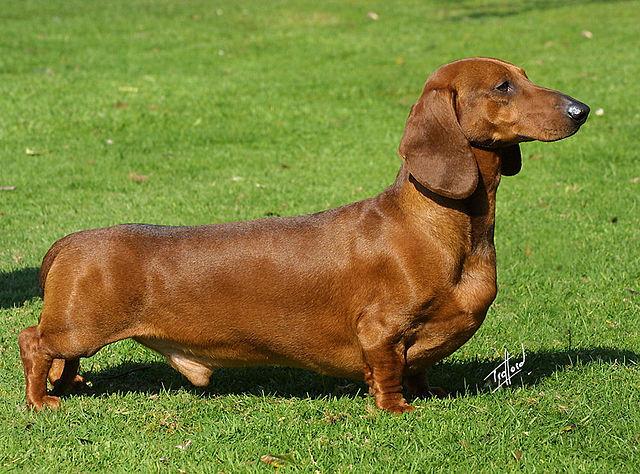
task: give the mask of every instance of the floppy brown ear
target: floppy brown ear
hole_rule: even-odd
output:
[[[412,107],[399,148],[399,153],[405,160],[409,171],[418,182],[430,190],[442,196],[457,199],[465,199],[473,193],[478,183],[478,168],[471,148],[459,125],[454,109],[452,93],[444,89],[434,89],[424,93],[418,102]]]
[[[499,154],[501,158],[501,174],[504,176],[514,176],[521,170],[522,164],[521,152],[518,144],[499,149]]]

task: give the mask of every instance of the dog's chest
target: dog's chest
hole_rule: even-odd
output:
[[[437,296],[420,306],[427,309],[416,319],[420,322],[406,335],[406,354],[408,366],[424,366],[429,365],[451,354],[466,342],[478,330],[485,318],[488,309],[495,298],[497,292],[494,254],[490,252],[479,257],[475,256],[465,263],[463,271],[458,282],[443,287]]]
[[[447,314],[443,313],[418,327],[406,340],[406,364],[411,368],[415,367],[420,368],[429,366],[454,352],[470,339],[484,321],[486,310],[472,313],[460,311]]]

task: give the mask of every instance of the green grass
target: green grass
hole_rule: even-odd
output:
[[[0,470],[77,472],[92,471],[267,472],[275,468],[260,461],[262,454],[283,455],[284,470],[332,472],[516,471],[631,472],[640,466],[640,168],[638,145],[640,60],[636,49],[640,2],[529,1],[435,2],[195,2],[149,1],[111,2],[4,1],[0,12],[0,186],[16,186],[14,191],[0,191],[0,460]],[[153,354],[129,341],[118,343],[83,361],[82,370],[93,384],[86,392],[66,398],[60,411],[35,414],[24,409],[23,376],[15,338],[19,330],[36,322],[42,305],[36,285],[36,269],[52,241],[75,230],[124,222],[194,224],[308,213],[371,196],[392,182],[400,162],[395,154],[407,114],[427,75],[442,63],[476,54],[499,57],[523,66],[534,82],[563,91],[605,112],[591,118],[576,136],[555,144],[524,144],[524,169],[518,177],[504,179],[498,197],[496,239],[500,292],[482,328],[467,345],[433,369],[433,382],[458,393],[452,400],[416,400],[417,411],[400,417],[376,411],[361,385],[289,369],[220,370],[207,390],[195,390]],[[516,353],[522,343],[527,351],[526,374],[516,387],[491,393],[481,380],[498,364],[504,347]],[[370,10],[380,15],[376,22],[366,16]]]

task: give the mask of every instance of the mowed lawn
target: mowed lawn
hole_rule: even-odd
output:
[[[0,11],[0,361],[0,471],[268,472],[274,469],[313,472],[500,472],[632,472],[640,467],[640,108],[640,59],[637,48],[640,2],[552,1],[265,2],[145,1],[112,2],[3,0]],[[391,183],[400,164],[396,151],[408,112],[430,71],[454,59],[476,55],[499,57],[524,67],[532,81],[562,91],[591,105],[592,115],[577,135],[559,143],[524,143],[522,174],[503,180],[498,196],[496,235],[500,292],[481,329],[465,346],[432,370],[432,382],[451,390],[455,396],[445,400],[416,400],[414,413],[396,417],[376,410],[363,384],[282,368],[219,370],[207,389],[194,389],[156,355],[130,341],[114,344],[81,364],[91,388],[66,398],[58,412],[31,413],[24,406],[24,384],[16,337],[20,330],[37,322],[42,305],[36,282],[37,269],[49,245],[68,232],[126,222],[198,224],[310,213],[375,195]],[[512,387],[492,392],[482,381],[508,350],[520,357],[521,346],[527,351],[523,375]]]

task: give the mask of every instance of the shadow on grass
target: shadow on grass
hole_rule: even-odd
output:
[[[526,353],[526,360],[521,373],[513,378],[511,387],[504,388],[533,387],[558,372],[568,371],[593,364],[631,366],[640,365],[640,353],[628,350],[617,349],[608,347],[556,350],[543,350]],[[433,385],[439,385],[447,389],[455,396],[467,394],[473,395],[492,391],[496,386],[485,381],[485,377],[504,362],[504,358],[486,359],[477,359],[462,361],[445,361],[433,367],[430,373],[430,380]],[[516,353],[511,356],[512,363],[522,360],[521,354]]]
[[[193,387],[179,374],[162,362],[143,363],[128,362],[118,366],[99,371],[84,373],[85,377],[94,384],[92,388],[83,390],[83,395],[100,396],[116,393],[137,393],[154,394],[173,389],[183,389],[205,397],[232,394],[283,397],[290,398],[361,397],[367,394],[367,387],[361,382],[322,376],[308,371],[285,368],[260,368],[220,369],[213,374],[211,384],[204,388]],[[557,372],[594,364],[633,366],[640,363],[640,354],[633,351],[602,347],[585,349],[563,350],[546,350],[528,353],[521,378],[514,379],[512,387],[532,387]],[[492,387],[484,382],[485,377],[504,361],[500,358],[483,360],[443,361],[430,370],[430,381],[435,386],[441,386],[450,391],[452,396],[475,395],[491,391]]]
[[[445,17],[445,20],[455,22],[478,19],[491,18],[501,18],[524,14],[533,11],[542,11],[569,6],[581,6],[586,4],[599,3],[610,3],[610,0],[566,0],[562,3],[555,0],[530,0],[518,2],[491,1],[480,4],[476,2],[458,2]],[[452,3],[444,2],[440,3],[450,8]],[[620,3],[629,2],[632,0],[619,0]]]
[[[0,309],[5,308],[11,308],[15,306],[21,306],[26,302],[37,296],[41,296],[38,280],[38,273],[39,269],[34,267],[30,267],[8,272],[0,272]]]

